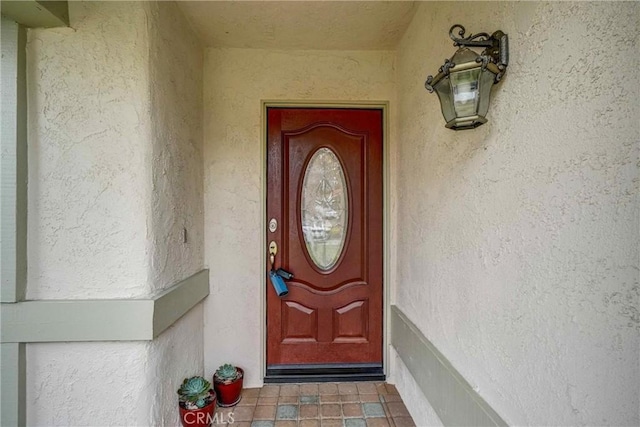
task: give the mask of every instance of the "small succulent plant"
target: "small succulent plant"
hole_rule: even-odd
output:
[[[239,376],[239,372],[236,367],[230,364],[223,364],[216,370],[215,375],[215,379],[221,382],[228,383],[234,381]]]
[[[195,409],[204,407],[212,401],[212,397],[210,391],[212,384],[202,377],[198,376],[195,376],[190,378],[186,378],[177,392],[179,395],[179,402],[187,409]]]

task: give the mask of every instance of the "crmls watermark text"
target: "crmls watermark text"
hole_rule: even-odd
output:
[[[233,412],[227,414],[221,413],[210,414],[201,412],[187,412],[184,416],[184,421],[186,425],[199,425],[222,424],[233,424],[235,421]]]

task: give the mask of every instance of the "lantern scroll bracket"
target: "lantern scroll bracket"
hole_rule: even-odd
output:
[[[463,47],[481,47],[485,48],[476,59],[477,63],[482,63],[484,69],[490,63],[495,64],[499,71],[495,76],[495,83],[499,82],[505,73],[509,60],[509,54],[508,35],[499,30],[490,35],[485,32],[474,34],[470,34],[465,37],[466,30],[461,24],[454,24],[449,31],[449,36],[454,42],[454,46]],[[433,87],[434,79],[439,80],[437,77],[450,75],[450,70],[457,65],[447,58],[444,65],[438,69],[439,75],[435,77],[430,75],[425,83],[425,87],[429,92],[433,92]]]

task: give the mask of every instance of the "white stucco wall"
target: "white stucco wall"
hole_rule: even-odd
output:
[[[147,238],[152,232],[148,219],[151,206],[151,186],[148,49],[149,41],[144,27],[145,11],[143,3],[71,2],[69,9],[73,28],[29,30],[27,48],[29,135],[28,276],[27,299],[77,299],[141,297],[150,294],[150,243]]]
[[[148,56],[150,105],[152,182],[150,222],[152,233],[151,240],[150,281],[152,293],[157,293],[201,270],[204,264],[203,149],[203,69],[204,49],[185,18],[174,2],[147,2],[146,6],[149,52]],[[203,370],[203,304],[199,304],[160,336],[148,345],[148,368],[144,391],[146,413],[138,413],[137,424],[159,426],[180,425],[176,392],[185,376],[202,375],[209,377],[212,373]],[[187,234],[185,243],[183,229]]]
[[[147,3],[148,8],[150,100],[151,104],[150,116],[152,149],[151,153],[153,182],[151,208],[151,275],[150,280],[153,293],[163,289],[201,270],[203,265],[204,248],[203,167],[202,157],[203,71],[203,47],[178,7],[173,2]],[[184,242],[184,228],[187,233],[187,243]]]
[[[32,426],[179,426],[176,391],[185,377],[203,373],[202,303],[177,322],[154,341],[146,342],[40,343],[27,345],[27,425]]]
[[[90,3],[75,2],[70,7],[73,29],[31,30],[29,36],[29,102],[30,121],[29,168],[29,299],[141,297],[157,292],[202,269],[203,252],[202,91],[203,55],[202,46],[175,4],[146,2]],[[185,227],[187,231],[187,243],[182,243]]]
[[[147,352],[147,356],[144,383],[138,398],[144,400],[139,411],[137,412],[135,422],[130,420],[128,424],[155,426],[180,426],[176,392],[185,378],[200,374],[210,379],[212,372],[203,370],[203,303],[200,303],[152,342],[145,343]],[[108,418],[104,418],[105,424],[114,425]]]
[[[261,100],[394,100],[393,52],[379,51],[363,52],[287,51],[236,49],[208,49],[205,61],[204,121],[205,197],[205,263],[211,270],[211,295],[205,303],[205,372],[211,372],[224,362],[234,363],[245,368],[247,386],[260,385],[262,381],[261,290],[265,273],[261,269],[264,256],[262,218],[264,206],[261,174],[263,169]]]
[[[86,299],[150,297],[203,268],[203,216],[202,107],[203,48],[174,3],[122,2],[69,2],[72,29],[30,30],[28,47],[30,136],[29,167],[29,299]],[[30,425],[178,425],[176,390],[184,377],[203,373],[203,313],[201,303],[152,342],[115,342],[31,344],[27,345],[27,420]],[[183,228],[187,229],[188,242],[183,242]]]
[[[97,343],[50,343],[28,344],[27,349],[27,425],[32,426],[128,425],[138,418],[139,405],[145,398],[142,392],[146,381],[148,351],[147,344],[140,342],[133,343],[125,342]]]
[[[639,3],[472,3],[462,8],[456,3],[422,3],[397,52],[399,120],[398,129],[398,273],[397,304],[488,403],[511,425],[639,425],[639,401],[638,224],[638,153],[640,119],[638,57]],[[473,131],[455,132],[445,129],[437,98],[423,89],[426,74],[433,73],[454,51],[447,30],[458,22],[474,33],[501,29],[510,35],[511,59],[506,77],[494,91],[487,124]],[[398,374],[399,390],[411,389]]]

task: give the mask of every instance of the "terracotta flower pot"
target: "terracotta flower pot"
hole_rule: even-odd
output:
[[[216,408],[216,395],[214,391],[212,391],[213,397],[213,401],[202,408],[192,410],[186,409],[179,405],[180,418],[183,426],[186,427],[207,427],[214,423],[214,415]]]
[[[226,384],[217,379],[216,375],[213,376],[213,381],[218,400],[218,405],[221,407],[228,407],[235,406],[240,401],[243,384],[244,372],[242,369],[237,367],[236,369],[241,373],[240,377],[230,383]]]

